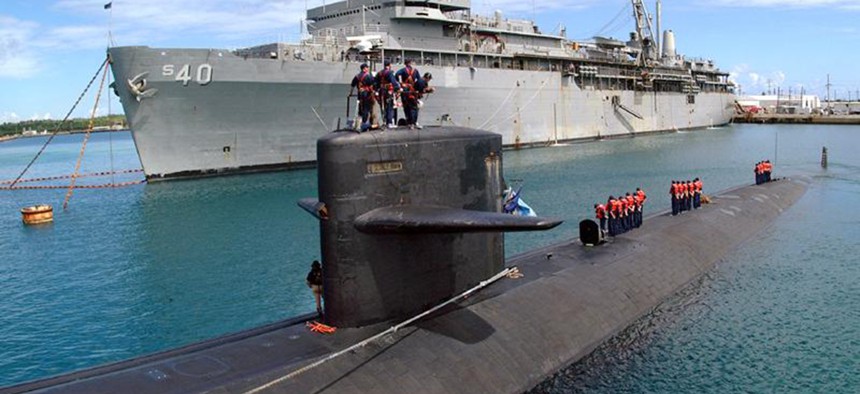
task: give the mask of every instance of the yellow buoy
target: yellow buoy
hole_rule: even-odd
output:
[[[34,206],[28,207],[21,209],[22,217],[24,224],[30,225],[48,223],[53,221],[53,209],[51,205],[38,205]]]

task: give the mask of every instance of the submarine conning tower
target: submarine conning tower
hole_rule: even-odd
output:
[[[503,213],[502,140],[499,134],[461,127],[429,127],[422,130],[375,131],[365,133],[335,132],[317,140],[319,200],[305,199],[298,204],[320,219],[321,247],[324,282],[324,307],[326,323],[342,327],[356,327],[408,318],[495,275],[504,269],[504,231],[527,231],[551,229],[562,221],[533,217],[516,216]]]

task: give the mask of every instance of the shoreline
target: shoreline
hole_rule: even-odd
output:
[[[0,143],[6,142],[19,139],[26,138],[45,137],[50,136],[54,133],[39,134],[31,135],[26,135],[19,133],[18,134],[4,135],[0,137]],[[57,132],[56,135],[64,135],[83,134],[87,132],[79,129],[79,131],[67,131]],[[90,133],[98,133],[119,132],[130,131],[126,128],[115,130],[94,130]]]

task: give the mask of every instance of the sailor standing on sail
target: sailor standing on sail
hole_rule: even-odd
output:
[[[416,82],[415,86],[416,94],[416,105],[414,109],[413,116],[414,124],[415,128],[421,129],[421,126],[418,121],[419,112],[422,106],[422,100],[425,94],[434,92],[436,90],[432,87],[428,85],[432,79],[432,75],[429,72],[424,74],[420,80]]]
[[[406,119],[406,124],[412,127],[421,129],[421,126],[416,124],[417,120],[418,100],[418,93],[416,85],[422,78],[418,70],[412,67],[412,59],[406,59],[404,63],[405,67],[399,70],[396,74],[396,78],[399,82],[402,90],[401,97]]]
[[[395,73],[391,69],[391,62],[387,60],[384,63],[384,69],[380,71],[376,74],[376,84],[378,88],[378,95],[379,101],[382,105],[385,123],[389,129],[396,128],[395,109],[395,94],[399,93],[400,89],[400,85],[395,77]]]
[[[373,107],[375,87],[375,82],[373,77],[369,71],[369,66],[366,64],[361,64],[360,68],[361,70],[352,80],[349,96],[350,98],[356,88],[358,91],[358,96],[359,104],[358,109],[362,122],[361,128],[365,130],[368,126],[374,129],[376,125],[367,125],[370,118],[370,113]]]

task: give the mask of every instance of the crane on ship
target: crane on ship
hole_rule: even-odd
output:
[[[636,40],[641,44],[641,50],[637,58],[637,63],[641,66],[646,66],[648,60],[657,59],[657,42],[653,33],[651,16],[645,6],[643,0],[631,0],[632,4],[636,28]],[[658,11],[660,7],[660,3],[658,0],[657,5]]]

